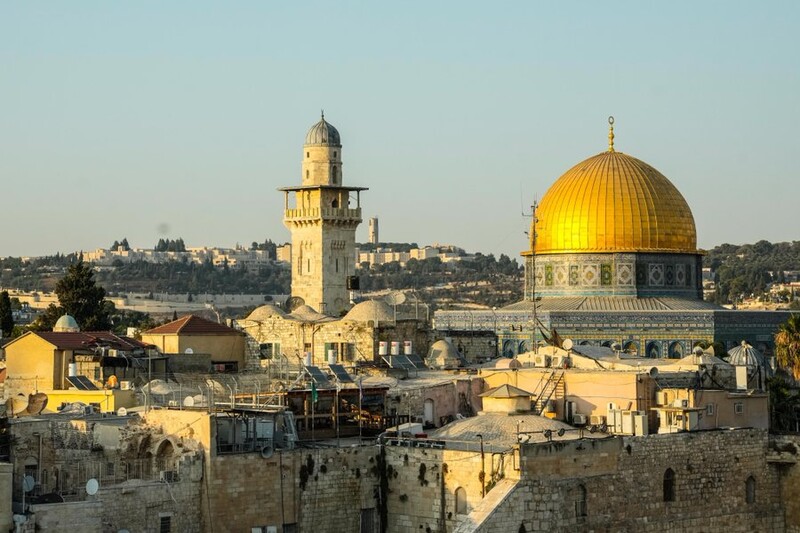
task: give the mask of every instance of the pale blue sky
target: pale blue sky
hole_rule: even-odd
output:
[[[356,235],[366,241],[366,218],[378,215],[382,240],[454,243],[476,252],[516,255],[527,246],[522,209],[572,165],[606,148],[607,115],[616,116],[616,147],[657,167],[683,192],[696,217],[699,245],[799,239],[797,155],[800,144],[800,2],[200,2],[0,2],[0,198],[4,220],[0,256],[37,255],[107,246],[126,236],[133,246],[150,247],[161,237],[183,237],[189,246],[231,245],[269,238],[282,243],[290,238],[281,223],[282,195],[275,188],[299,184],[303,138],[322,108],[342,135],[345,184],[370,187],[361,197],[365,222]]]

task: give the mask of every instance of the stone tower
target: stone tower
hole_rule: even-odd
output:
[[[285,194],[284,225],[290,230],[292,237],[292,296],[302,298],[306,304],[322,313],[335,316],[350,308],[347,284],[348,277],[354,275],[355,233],[357,226],[361,223],[360,192],[368,189],[360,187],[347,187],[342,184],[342,148],[339,132],[325,120],[323,115],[320,121],[309,129],[303,149],[301,186],[280,188]]]
[[[368,237],[369,243],[376,245],[379,243],[379,234],[378,217],[372,217],[369,221],[369,230]]]

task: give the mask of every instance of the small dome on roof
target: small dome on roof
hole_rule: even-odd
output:
[[[305,304],[298,307],[291,312],[288,316],[295,318],[302,321],[309,322],[313,322],[322,320],[331,317],[328,317],[318,312],[308,305]]]
[[[728,361],[731,365],[738,366],[748,366],[753,367],[764,366],[768,366],[767,361],[763,354],[744,341],[740,345],[728,350]]]
[[[494,362],[493,367],[499,369],[518,369],[522,368],[522,363],[517,359],[513,358],[501,357]]]
[[[376,323],[387,322],[392,322],[394,318],[393,310],[387,303],[381,300],[366,300],[355,305],[342,319],[357,322],[367,322],[371,320]]]
[[[306,136],[305,145],[341,146],[340,135],[337,129],[326,121],[325,122],[324,115],[323,113],[321,120],[310,128]]]
[[[71,315],[65,314],[58,319],[53,328],[53,332],[79,332],[80,329],[76,320]]]
[[[456,368],[465,364],[464,358],[450,340],[442,339],[433,343],[430,348],[427,357],[426,364],[429,368],[436,369],[447,369]]]
[[[246,318],[247,320],[260,321],[275,317],[285,317],[286,313],[275,305],[273,304],[265,304],[252,311]]]
[[[430,438],[440,440],[472,441],[477,443],[481,435],[486,445],[509,446],[517,443],[518,432],[522,431],[530,442],[544,442],[548,440],[543,434],[545,430],[550,430],[552,440],[573,440],[579,435],[568,424],[541,416],[528,414],[512,416],[502,413],[488,413],[484,415],[457,420],[429,433]],[[564,430],[561,436],[557,435],[560,429]]]

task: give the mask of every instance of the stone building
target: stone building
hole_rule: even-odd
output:
[[[342,145],[338,130],[326,121],[324,117],[309,130],[303,148],[302,178],[300,186],[280,188],[285,194],[284,224],[292,233],[292,295],[318,312],[337,317],[350,307],[348,279],[355,274],[355,230],[362,220],[360,201],[360,192],[367,189],[362,187],[350,187],[343,185],[342,166]],[[351,194],[355,192],[355,206],[351,205]],[[290,193],[293,193],[294,206],[290,206]]]

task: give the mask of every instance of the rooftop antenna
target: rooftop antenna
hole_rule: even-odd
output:
[[[538,205],[538,201],[535,197],[531,210],[531,215],[532,219],[531,228],[532,235],[530,236],[531,242],[531,282],[532,284],[531,299],[533,306],[533,323],[532,340],[534,353],[538,353],[537,334],[538,323],[536,295],[536,259],[537,229],[538,219],[536,215]]]

